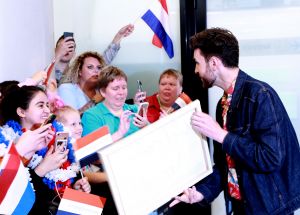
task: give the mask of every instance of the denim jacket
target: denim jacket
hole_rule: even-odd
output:
[[[227,115],[227,128],[229,132],[226,136],[222,144],[214,142],[214,159],[215,163],[212,174],[207,177],[196,185],[198,191],[204,195],[204,202],[208,203],[214,200],[223,189],[224,191],[226,207],[229,199],[227,187],[227,172],[228,170],[225,157],[226,153],[230,155],[235,161],[239,184],[242,197],[242,203],[247,214],[263,215],[268,214],[276,215],[279,214],[289,214],[300,207],[300,149],[296,134],[286,111],[277,93],[266,83],[256,80],[240,70],[237,78],[233,95]],[[222,108],[219,100],[217,108],[217,121],[222,127]]]

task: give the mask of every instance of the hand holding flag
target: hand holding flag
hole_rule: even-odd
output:
[[[46,87],[48,83],[48,81],[54,68],[55,63],[55,59],[53,60],[52,61],[47,67],[45,71],[47,72],[47,76],[43,83]]]

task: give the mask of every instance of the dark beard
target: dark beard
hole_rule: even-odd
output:
[[[215,80],[210,81],[210,82],[206,80],[201,79],[202,83],[202,87],[205,89],[211,88],[212,87]]]
[[[211,88],[213,85],[216,79],[215,75],[214,74],[210,68],[207,69],[206,74],[209,74],[206,76],[209,76],[209,78],[201,78],[203,88],[206,89]],[[206,66],[208,67],[208,65]]]

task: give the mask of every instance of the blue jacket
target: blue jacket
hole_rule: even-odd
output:
[[[201,192],[206,200],[202,201],[208,203],[214,200],[222,190],[224,190],[225,200],[228,207],[227,174],[228,169],[225,158],[226,153],[230,155],[235,161],[237,174],[242,197],[242,202],[247,214],[263,215],[268,214],[276,215],[279,214],[289,214],[300,207],[300,149],[296,134],[286,111],[277,93],[266,83],[256,80],[240,70],[237,79],[231,103],[227,114],[227,127],[229,132],[225,138],[223,144],[214,142],[214,159],[215,163],[213,173],[197,184],[197,190]],[[219,100],[217,108],[217,120],[222,126],[222,108]]]

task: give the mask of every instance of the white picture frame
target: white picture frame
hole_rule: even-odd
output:
[[[119,215],[139,215],[148,214],[181,193],[185,189],[193,185],[208,175],[212,172],[212,166],[206,138],[196,133],[192,128],[190,124],[190,120],[192,113],[196,110],[200,110],[200,102],[197,100],[129,136],[100,150],[99,152],[107,174],[110,187]]]

